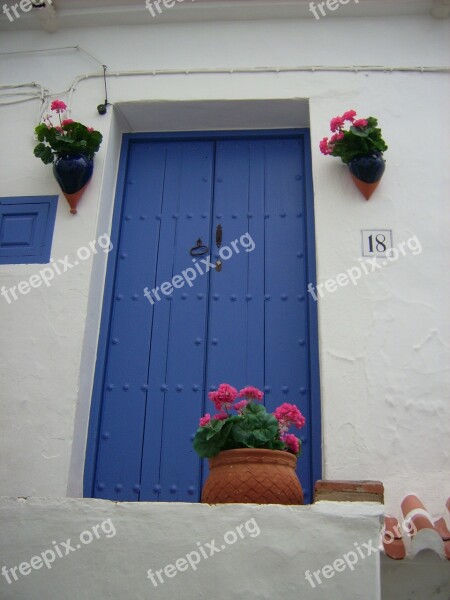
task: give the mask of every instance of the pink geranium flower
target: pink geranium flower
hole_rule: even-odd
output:
[[[264,393],[257,388],[252,386],[243,387],[238,393],[236,389],[228,384],[222,383],[216,391],[211,391],[208,395],[218,409],[214,415],[206,414],[200,418],[200,425],[194,437],[194,448],[201,458],[210,458],[225,450],[242,448],[246,443],[244,433],[254,437],[250,447],[269,449],[276,448],[300,457],[302,441],[295,435],[289,433],[289,428],[294,426],[300,429],[305,425],[305,419],[297,406],[293,404],[284,403],[269,414],[264,406],[255,404],[255,400],[262,400]]]
[[[61,123],[62,126],[68,125],[74,123],[74,120],[73,120],[69,118],[70,119],[64,119]]]
[[[87,130],[90,132],[92,132],[96,130],[92,127],[87,127]]]
[[[208,413],[201,417],[200,420],[199,425],[200,427],[204,427],[210,423],[211,419],[211,415]]]
[[[330,124],[330,129],[333,133],[334,132],[341,130],[344,126],[345,125],[344,118],[339,116],[338,116],[331,119]]]
[[[208,396],[213,402],[217,410],[226,410],[230,408],[232,404],[238,396],[238,391],[233,387],[227,384],[221,384],[217,391],[210,392]]]
[[[220,413],[213,416],[213,420],[224,420],[228,418],[230,416],[226,413]]]
[[[289,451],[294,454],[298,454],[300,450],[300,443],[298,439],[295,435],[286,433],[281,436],[281,440],[285,443]]]
[[[260,390],[255,387],[251,386],[248,386],[242,389],[241,389],[238,395],[240,397],[244,397],[248,399],[262,400],[264,394]]]
[[[332,151],[329,146],[327,137],[326,137],[322,139],[319,145],[321,153],[325,155],[329,155],[333,152]]]
[[[342,116],[337,116],[330,120],[330,128],[333,133],[330,138],[324,137],[319,144],[319,148],[322,154],[340,158],[344,164],[348,164],[355,158],[373,153],[383,154],[388,148],[382,136],[381,130],[378,126],[378,120],[372,116],[362,119],[356,118],[356,111],[352,109],[344,112]]]
[[[67,108],[67,106],[63,101],[59,100],[54,100],[51,104],[51,110],[56,111],[54,112],[60,113],[66,110]]]
[[[292,425],[298,429],[302,428],[305,424],[306,421],[303,415],[295,405],[284,403],[275,410],[273,414],[279,423],[280,431],[283,435]]]
[[[234,409],[239,412],[241,411],[247,406],[248,402],[247,400],[241,400],[243,401],[236,402],[233,406]]]
[[[348,110],[350,111],[346,111],[342,116],[342,118],[344,121],[348,121],[353,122],[355,117],[357,113],[353,110]]]
[[[343,139],[344,137],[344,133],[341,131],[339,131],[339,132],[332,135],[329,141],[329,144],[333,144]]]

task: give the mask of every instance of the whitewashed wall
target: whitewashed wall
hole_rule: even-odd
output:
[[[320,283],[359,263],[361,229],[392,228],[395,245],[416,235],[424,251],[416,256],[409,254],[376,273],[365,276],[357,287],[349,286],[325,295],[319,304],[324,478],[379,479],[385,483],[388,510],[395,511],[402,496],[411,489],[419,493],[432,511],[441,512],[448,486],[450,404],[448,400],[450,331],[448,256],[450,252],[448,196],[450,186],[449,157],[449,75],[421,73],[317,73],[198,75],[109,79],[111,102],[177,100],[306,98],[310,104],[316,221],[318,278]],[[57,278],[49,289],[38,289],[9,306],[0,298],[2,328],[1,435],[0,493],[12,496],[81,494],[81,478],[106,254],[102,254]],[[422,17],[363,19],[326,18],[320,20],[156,25],[142,27],[67,29],[51,35],[40,32],[2,32],[0,51],[7,52],[80,45],[113,70],[319,65],[445,66],[449,61],[449,23]],[[106,135],[96,162],[96,173],[74,218],[62,198],[59,203],[52,254],[55,259],[70,255],[106,230],[111,214],[118,155],[118,131],[127,124],[97,115],[96,106],[105,98],[101,79],[80,82],[73,97],[72,117],[95,126]],[[327,132],[329,118],[352,108],[363,116],[378,116],[390,148],[386,155],[388,168],[378,191],[368,203],[358,194],[340,161],[319,155],[318,142]],[[55,194],[58,190],[50,170],[32,156],[38,102],[0,107],[2,195]],[[35,81],[56,93],[67,89],[76,76],[100,70],[98,65],[81,53],[68,50],[56,54],[2,56],[0,85]],[[0,283],[9,287],[37,272],[38,266],[1,266]]]
[[[379,554],[377,548],[382,508],[379,504],[344,504],[321,502],[312,507],[261,506],[249,505],[208,506],[195,504],[115,503],[109,501],[35,498],[26,500],[0,500],[0,567],[6,567],[0,576],[0,597],[4,600],[59,600],[101,600],[124,598],[141,600],[149,598],[195,600],[202,598],[260,600],[274,598],[281,600],[326,600],[334,596],[355,600],[380,600]],[[318,535],[318,531],[326,531],[328,535]],[[325,578],[321,572],[328,565]]]

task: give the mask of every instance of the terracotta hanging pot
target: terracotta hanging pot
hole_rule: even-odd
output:
[[[359,156],[349,161],[348,166],[355,184],[366,199],[369,200],[371,196],[377,188],[385,170],[385,161],[383,158],[382,153],[372,153],[367,155]]]
[[[92,176],[93,170],[93,159],[89,158],[83,154],[72,154],[68,153],[58,155],[53,165],[53,169],[54,175],[62,190],[64,195],[70,206],[70,211],[73,215],[77,213],[76,208]]]
[[[209,460],[210,473],[202,492],[202,502],[210,504],[227,503],[245,503],[298,505],[303,504],[303,494],[301,485],[295,471],[297,460],[296,456],[287,452],[275,450],[246,448],[223,451]]]

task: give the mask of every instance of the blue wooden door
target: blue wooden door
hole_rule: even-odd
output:
[[[92,426],[95,462],[90,495],[117,500],[174,501],[198,501],[207,470],[191,447],[200,416],[210,408],[206,393],[225,381],[238,388],[253,384],[265,391],[265,403],[270,411],[283,402],[297,404],[307,419],[307,426],[302,430],[303,454],[299,462],[299,472],[305,493],[305,502],[310,502],[314,474],[312,444],[314,396],[311,386],[316,335],[307,293],[312,257],[308,253],[311,219],[307,220],[307,159],[303,137],[182,140],[137,140],[129,146],[112,294],[107,306],[107,349],[97,368],[101,391],[99,419]],[[193,258],[189,252],[199,241],[210,250],[211,258]],[[216,247],[216,233],[221,226],[222,246]],[[222,266],[217,270],[210,267],[218,260]]]

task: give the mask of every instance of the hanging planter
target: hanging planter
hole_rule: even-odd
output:
[[[211,417],[210,413],[200,419],[200,426],[194,438],[194,448],[201,458],[209,458],[210,473],[202,491],[202,502],[212,504],[223,503],[292,504],[303,504],[303,492],[295,470],[298,457],[301,451],[301,440],[288,432],[291,426],[299,429],[305,425],[304,417],[295,405],[284,403],[271,414],[267,413],[265,407],[257,403],[263,398],[263,393],[256,388],[248,386],[239,392],[229,384],[221,384],[217,391],[210,392],[209,396],[219,413]]]
[[[385,170],[385,161],[382,153],[389,148],[382,138],[381,129],[377,127],[378,123],[377,119],[371,116],[366,119],[355,119],[356,113],[353,109],[340,116],[333,118],[330,123],[330,130],[335,133],[329,138],[324,138],[320,143],[320,150],[325,155],[340,157],[343,163],[348,165],[353,181],[367,201],[378,186]],[[350,123],[349,130],[344,130],[346,122]]]
[[[368,201],[379,184],[385,170],[385,161],[383,158],[381,153],[373,153],[367,155],[359,156],[352,159],[348,164],[349,169],[355,184],[366,199]]]
[[[70,206],[70,211],[73,215],[77,213],[77,206],[92,176],[93,170],[93,159],[90,158],[83,154],[71,154],[65,153],[57,156],[53,164],[53,173],[64,195]]]
[[[34,154],[46,164],[53,164],[54,175],[62,190],[70,206],[70,213],[77,214],[77,206],[92,176],[93,170],[93,159],[100,146],[102,139],[101,133],[93,129],[71,119],[62,119],[61,115],[67,108],[66,104],[58,99],[51,103],[51,110],[57,113],[60,125],[54,126],[51,117],[47,115],[44,122],[34,128],[39,142],[34,150]]]

